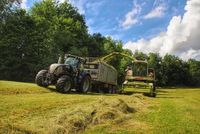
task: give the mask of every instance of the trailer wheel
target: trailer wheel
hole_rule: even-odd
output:
[[[109,93],[114,94],[116,93],[116,87],[115,86],[111,86],[109,89]]]
[[[113,89],[113,92],[111,93],[116,94],[117,93],[116,89]]]
[[[113,93],[116,94],[118,89],[117,86],[114,86],[113,89]]]
[[[35,78],[35,81],[38,86],[47,87],[48,85],[48,83],[45,83],[46,75],[48,72],[47,70],[42,70],[38,72]]]
[[[103,91],[102,88],[99,84],[97,87],[97,93],[101,93],[102,95]]]
[[[59,92],[66,93],[71,91],[72,85],[72,80],[69,76],[65,75],[61,77],[57,80],[56,88]]]
[[[112,89],[108,89],[108,93],[112,94],[113,93],[113,89],[111,88]]]
[[[91,80],[90,76],[85,76],[82,81],[80,87],[80,91],[84,93],[86,93],[90,90],[91,86]]]

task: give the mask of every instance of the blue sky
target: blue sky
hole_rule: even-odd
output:
[[[162,57],[166,54],[172,54],[178,56],[184,60],[192,58],[200,60],[200,30],[199,32],[200,26],[200,0],[134,0],[68,0],[72,5],[78,8],[79,12],[85,16],[86,23],[88,27],[90,33],[100,33],[105,36],[110,36],[114,39],[123,41],[123,48],[129,49],[133,52],[137,51],[135,50],[141,51],[147,54],[150,52],[159,53]],[[40,0],[22,0],[22,7],[28,9],[32,6],[35,1],[42,1]],[[57,0],[61,2],[66,0]]]
[[[152,37],[163,31],[166,31],[167,26],[172,16],[179,14],[179,15],[183,15],[184,11],[185,1],[183,0],[98,0],[100,1],[94,0],[71,0],[71,3],[79,8],[81,13],[85,15],[86,21],[88,26],[91,33],[98,32],[106,36],[108,35],[114,37],[112,38],[121,40],[125,43],[131,40],[132,41],[138,40],[139,38],[143,38],[147,39]],[[151,17],[144,19],[144,16],[159,7],[163,7],[158,13]],[[127,13],[131,15],[131,11],[135,12],[129,20],[130,25],[127,20],[127,26],[122,24],[126,21],[126,15],[128,19]],[[131,24],[131,20],[137,20],[137,23]],[[132,11],[135,9],[137,11]]]
[[[165,32],[170,21],[173,16],[178,15],[184,15],[184,7],[187,1],[183,0],[69,0],[71,4],[79,9],[79,12],[85,16],[86,23],[89,29],[89,33],[94,33],[98,32],[105,36],[110,36],[115,39],[120,40],[124,43],[131,41],[135,41],[141,38],[149,39],[155,36],[161,32]],[[34,2],[40,0],[25,0],[25,5],[30,8]]]

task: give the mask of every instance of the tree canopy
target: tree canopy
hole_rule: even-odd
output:
[[[157,84],[161,86],[170,86],[179,85],[196,86],[200,86],[200,61],[192,59],[184,61],[175,56],[167,54],[163,57],[161,57],[156,53],[145,54],[137,51],[133,54],[130,50],[123,49],[123,45],[121,41],[115,40],[110,37],[105,37],[99,33],[89,34],[87,25],[86,24],[84,16],[79,13],[77,9],[67,2],[59,3],[54,0],[47,0],[36,3],[27,11],[19,7],[17,0],[2,0],[0,3],[0,79],[22,81],[33,81],[37,72],[45,67],[47,67],[51,64],[57,62],[58,56],[65,53],[69,53],[80,56],[99,57],[115,51],[128,54],[144,60],[148,60],[150,67],[156,69],[156,74]],[[112,61],[108,62],[118,70],[118,82],[122,84],[124,77],[124,71],[127,65],[131,62],[124,57],[115,57]]]

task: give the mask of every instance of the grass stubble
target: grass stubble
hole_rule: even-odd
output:
[[[200,89],[159,89],[157,98],[151,98],[144,96],[140,93],[136,93],[129,95],[105,94],[97,94],[93,93],[89,94],[62,94],[55,92],[53,86],[49,89],[39,87],[35,84],[4,81],[0,81],[0,133],[49,133],[53,134],[84,133],[160,133],[200,133],[200,119],[199,115],[200,111]]]

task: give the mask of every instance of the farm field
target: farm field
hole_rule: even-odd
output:
[[[87,134],[100,133],[120,133],[118,134],[137,133],[180,133],[182,134],[187,133],[200,133],[200,88],[182,88],[158,89],[158,93],[156,98],[151,98],[143,95],[144,92],[149,92],[149,89],[126,89],[130,93],[125,95],[113,94],[99,94],[95,93],[81,94],[75,93],[65,94],[57,93],[53,87],[45,88],[39,87],[35,84],[6,81],[0,81],[0,133],[47,133],[57,134],[66,133],[83,133]]]

